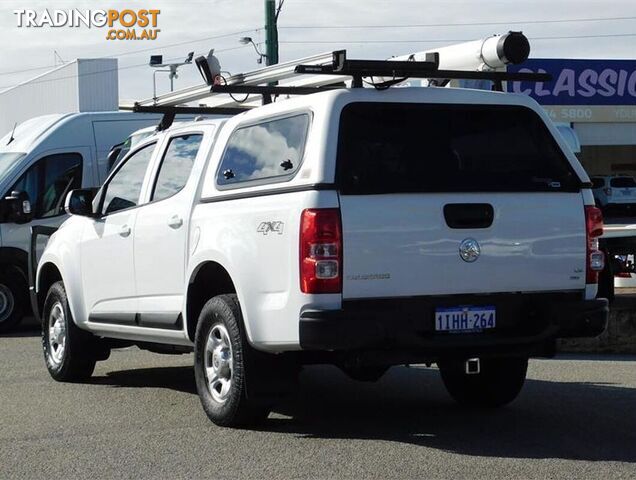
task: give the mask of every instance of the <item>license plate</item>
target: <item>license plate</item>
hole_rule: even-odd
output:
[[[435,331],[460,332],[476,332],[496,328],[496,312],[494,306],[464,306],[460,307],[440,308],[435,309]]]

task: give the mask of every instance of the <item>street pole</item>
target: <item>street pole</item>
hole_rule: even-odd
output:
[[[265,15],[266,47],[266,65],[273,65],[278,63],[278,37],[276,13],[276,0],[265,0]]]

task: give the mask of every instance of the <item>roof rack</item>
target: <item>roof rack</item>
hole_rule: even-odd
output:
[[[142,106],[136,103],[131,107],[121,107],[122,110],[129,110],[135,113],[149,113],[164,114],[157,127],[157,131],[162,131],[168,129],[173,123],[177,114],[194,115],[235,115],[249,110],[249,108],[243,107],[199,107],[177,106]]]
[[[206,99],[207,108],[215,109],[198,113],[238,114],[237,105],[244,110],[258,106],[252,100],[246,101],[249,95],[258,95],[263,104],[270,103],[274,95],[304,95],[337,88],[344,88],[350,82],[351,88],[361,88],[365,79],[367,84],[379,89],[387,88],[411,78],[428,79],[431,86],[447,84],[451,79],[478,80],[489,80],[494,82],[493,89],[503,91],[503,81],[547,82],[551,80],[551,75],[544,73],[522,73],[516,72],[439,69],[440,59],[438,52],[423,52],[416,55],[422,60],[415,60],[416,54],[397,59],[377,60],[347,59],[346,50],[337,50],[244,73],[224,78],[219,76],[214,79],[214,85],[206,84],[181,90],[138,102],[133,107],[134,111],[149,107],[173,107],[183,103]],[[236,99],[232,94],[245,94],[245,99]]]
[[[439,70],[439,56],[436,52],[426,54],[426,61],[362,60],[350,60],[346,58],[346,50],[333,51],[332,65],[298,65],[295,70],[298,74],[329,75],[347,75],[353,77],[352,88],[362,87],[363,77],[392,77],[392,79],[377,83],[369,82],[377,88],[385,88],[393,84],[402,82],[409,78],[490,80],[494,81],[497,86],[501,87],[501,81],[517,81],[540,82],[551,81],[552,75],[545,73],[530,73],[486,71]]]
[[[240,86],[269,84],[297,76],[295,72],[296,66],[300,63],[309,63],[318,65],[331,63],[333,54],[332,52],[324,53],[303,58],[298,60],[276,64],[249,72],[233,75],[225,79],[225,86]],[[137,103],[141,106],[172,106],[188,102],[196,101],[211,96],[211,86],[207,84],[192,87],[158,96],[155,98],[147,99]],[[321,86],[312,83],[310,86]]]

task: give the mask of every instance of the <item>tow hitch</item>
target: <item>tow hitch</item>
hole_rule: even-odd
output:
[[[475,375],[480,373],[480,359],[478,358],[472,358],[465,361],[465,371],[466,375]]]

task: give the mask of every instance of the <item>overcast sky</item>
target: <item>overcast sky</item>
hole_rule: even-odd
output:
[[[475,0],[467,1],[445,0],[286,0],[279,19],[280,61],[346,47],[350,57],[380,58],[417,51],[510,30],[523,30],[531,39],[532,57],[595,58],[636,58],[636,0]],[[54,64],[54,49],[65,60],[106,56],[119,56],[120,97],[125,100],[152,97],[152,69],[146,65],[151,54],[162,54],[169,59],[185,57],[190,50],[203,55],[211,48],[217,49],[223,69],[234,73],[257,68],[256,55],[250,46],[242,47],[238,41],[241,36],[252,36],[256,42],[263,42],[264,0],[184,0],[115,1],[105,2],[66,0],[33,1],[1,0],[0,7],[0,90],[43,73]],[[158,20],[161,31],[156,41],[106,41],[106,28],[18,28],[14,9],[34,9],[145,8],[162,10]],[[201,83],[195,66],[181,68],[176,88]],[[531,23],[548,20],[595,19],[612,17],[633,17],[608,21],[583,21],[556,23]],[[420,27],[399,27],[403,25],[479,23],[491,22],[503,24]],[[390,26],[386,28],[309,28],[359,25]],[[169,85],[166,77],[160,77],[159,92],[167,91]],[[537,37],[577,37],[594,35],[599,37],[542,39]],[[222,38],[209,39],[223,34],[233,34]]]

